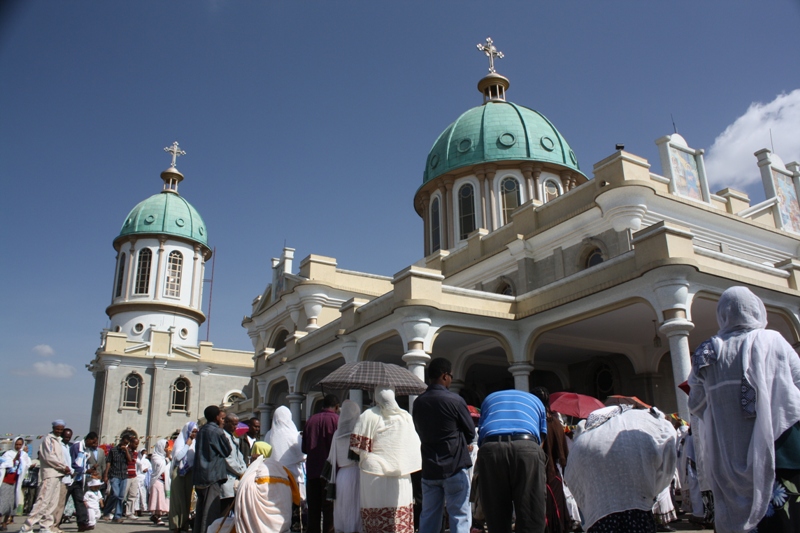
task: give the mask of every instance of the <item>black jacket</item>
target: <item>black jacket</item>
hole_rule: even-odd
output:
[[[422,479],[447,479],[457,472],[472,465],[468,447],[475,437],[475,427],[464,399],[440,385],[430,385],[427,390],[415,400],[413,407],[413,418],[416,429],[421,441]]]
[[[220,427],[214,422],[210,422],[201,427],[197,435],[195,447],[195,457],[193,469],[193,484],[197,486],[207,486],[216,483],[224,483],[227,479],[226,459],[232,451],[230,442]]]

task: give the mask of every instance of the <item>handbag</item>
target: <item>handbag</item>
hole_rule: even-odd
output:
[[[326,491],[325,495],[325,499],[328,500],[335,500],[336,498],[336,485],[337,484],[328,482],[326,485],[325,490]]]

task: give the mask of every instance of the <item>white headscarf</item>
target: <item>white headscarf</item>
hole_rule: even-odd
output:
[[[167,477],[166,472],[167,472],[166,451],[167,443],[166,439],[162,439],[157,442],[152,453],[151,466],[151,478],[152,482],[159,480],[162,474],[165,474],[165,478]]]
[[[185,475],[188,470],[192,468],[194,460],[195,450],[195,440],[187,447],[186,442],[193,431],[198,427],[195,421],[189,421],[184,425],[173,446],[173,464],[176,464],[180,475]]]
[[[790,345],[778,332],[764,329],[767,315],[762,301],[745,287],[732,287],[723,293],[718,304],[717,315],[720,328],[718,334],[700,345],[692,359],[692,369],[689,379],[690,390],[689,405],[691,412],[703,421],[698,436],[704,445],[698,464],[711,483],[715,498],[715,519],[718,532],[747,531],[755,528],[766,513],[771,496],[775,472],[774,442],[785,431],[800,420],[800,359]]]
[[[348,466],[354,465],[355,461],[349,458],[349,446],[351,434],[358,420],[361,413],[361,408],[356,402],[348,399],[342,403],[339,416],[337,429],[334,433],[330,450],[327,461],[333,466],[329,482],[335,483],[337,469]]]
[[[360,468],[364,472],[379,476],[398,477],[407,475],[421,469],[421,443],[410,414],[397,405],[392,387],[379,386],[375,388],[374,397],[377,405],[361,414],[351,434],[350,448],[360,455]]]
[[[266,435],[265,439],[273,448],[271,458],[276,460],[291,470],[306,459],[302,451],[301,444],[301,436],[292,419],[291,411],[286,406],[279,406],[274,413],[272,423],[272,427]]]

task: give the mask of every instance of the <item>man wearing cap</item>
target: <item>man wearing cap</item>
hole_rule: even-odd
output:
[[[452,367],[450,361],[444,358],[435,358],[430,363],[428,369],[429,388],[415,400],[413,407],[413,418],[416,430],[421,440],[422,470],[422,508],[419,527],[420,533],[438,533],[442,530],[443,508],[447,506],[450,522],[450,530],[454,533],[469,533],[471,528],[470,483],[468,472],[472,464],[468,447],[475,437],[475,427],[464,399],[448,390],[452,380]]]
[[[504,533],[511,530],[512,514],[516,515],[515,529],[516,533],[544,533],[546,525],[546,457],[540,445],[547,432],[546,413],[543,403],[531,393],[517,390],[501,390],[488,395],[481,406],[481,416],[477,468],[481,501],[489,533]]]
[[[71,474],[71,467],[65,462],[61,441],[61,435],[65,427],[65,422],[59,419],[52,422],[52,432],[44,437],[40,446],[39,457],[42,476],[43,481],[36,501],[28,518],[20,529],[21,533],[26,533],[32,531],[34,525],[39,524],[41,533],[61,532],[53,521],[58,502],[63,476]]]

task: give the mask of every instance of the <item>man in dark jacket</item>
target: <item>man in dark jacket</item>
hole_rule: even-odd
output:
[[[218,407],[213,405],[205,408],[204,413],[206,424],[201,427],[197,435],[195,447],[195,457],[193,471],[193,481],[197,498],[193,533],[206,533],[208,526],[221,516],[222,512],[220,502],[221,486],[227,479],[226,459],[230,454],[232,450],[230,443],[220,426],[225,416],[225,412]]]
[[[413,420],[421,442],[422,466],[422,510],[419,529],[419,533],[437,533],[442,530],[443,509],[446,502],[450,523],[451,533],[469,533],[471,526],[471,512],[469,498],[471,481],[466,471],[472,465],[468,447],[475,437],[475,427],[464,399],[448,390],[452,381],[451,364],[445,357],[431,360],[428,370],[429,386],[426,392],[419,396],[413,404]]]
[[[339,400],[335,395],[329,394],[324,397],[322,411],[310,417],[307,421],[302,440],[302,450],[307,456],[306,466],[307,470],[307,497],[309,520],[308,533],[334,533],[333,516],[333,502],[325,498],[326,481],[321,477],[324,465],[329,454],[333,437],[338,425]]]

